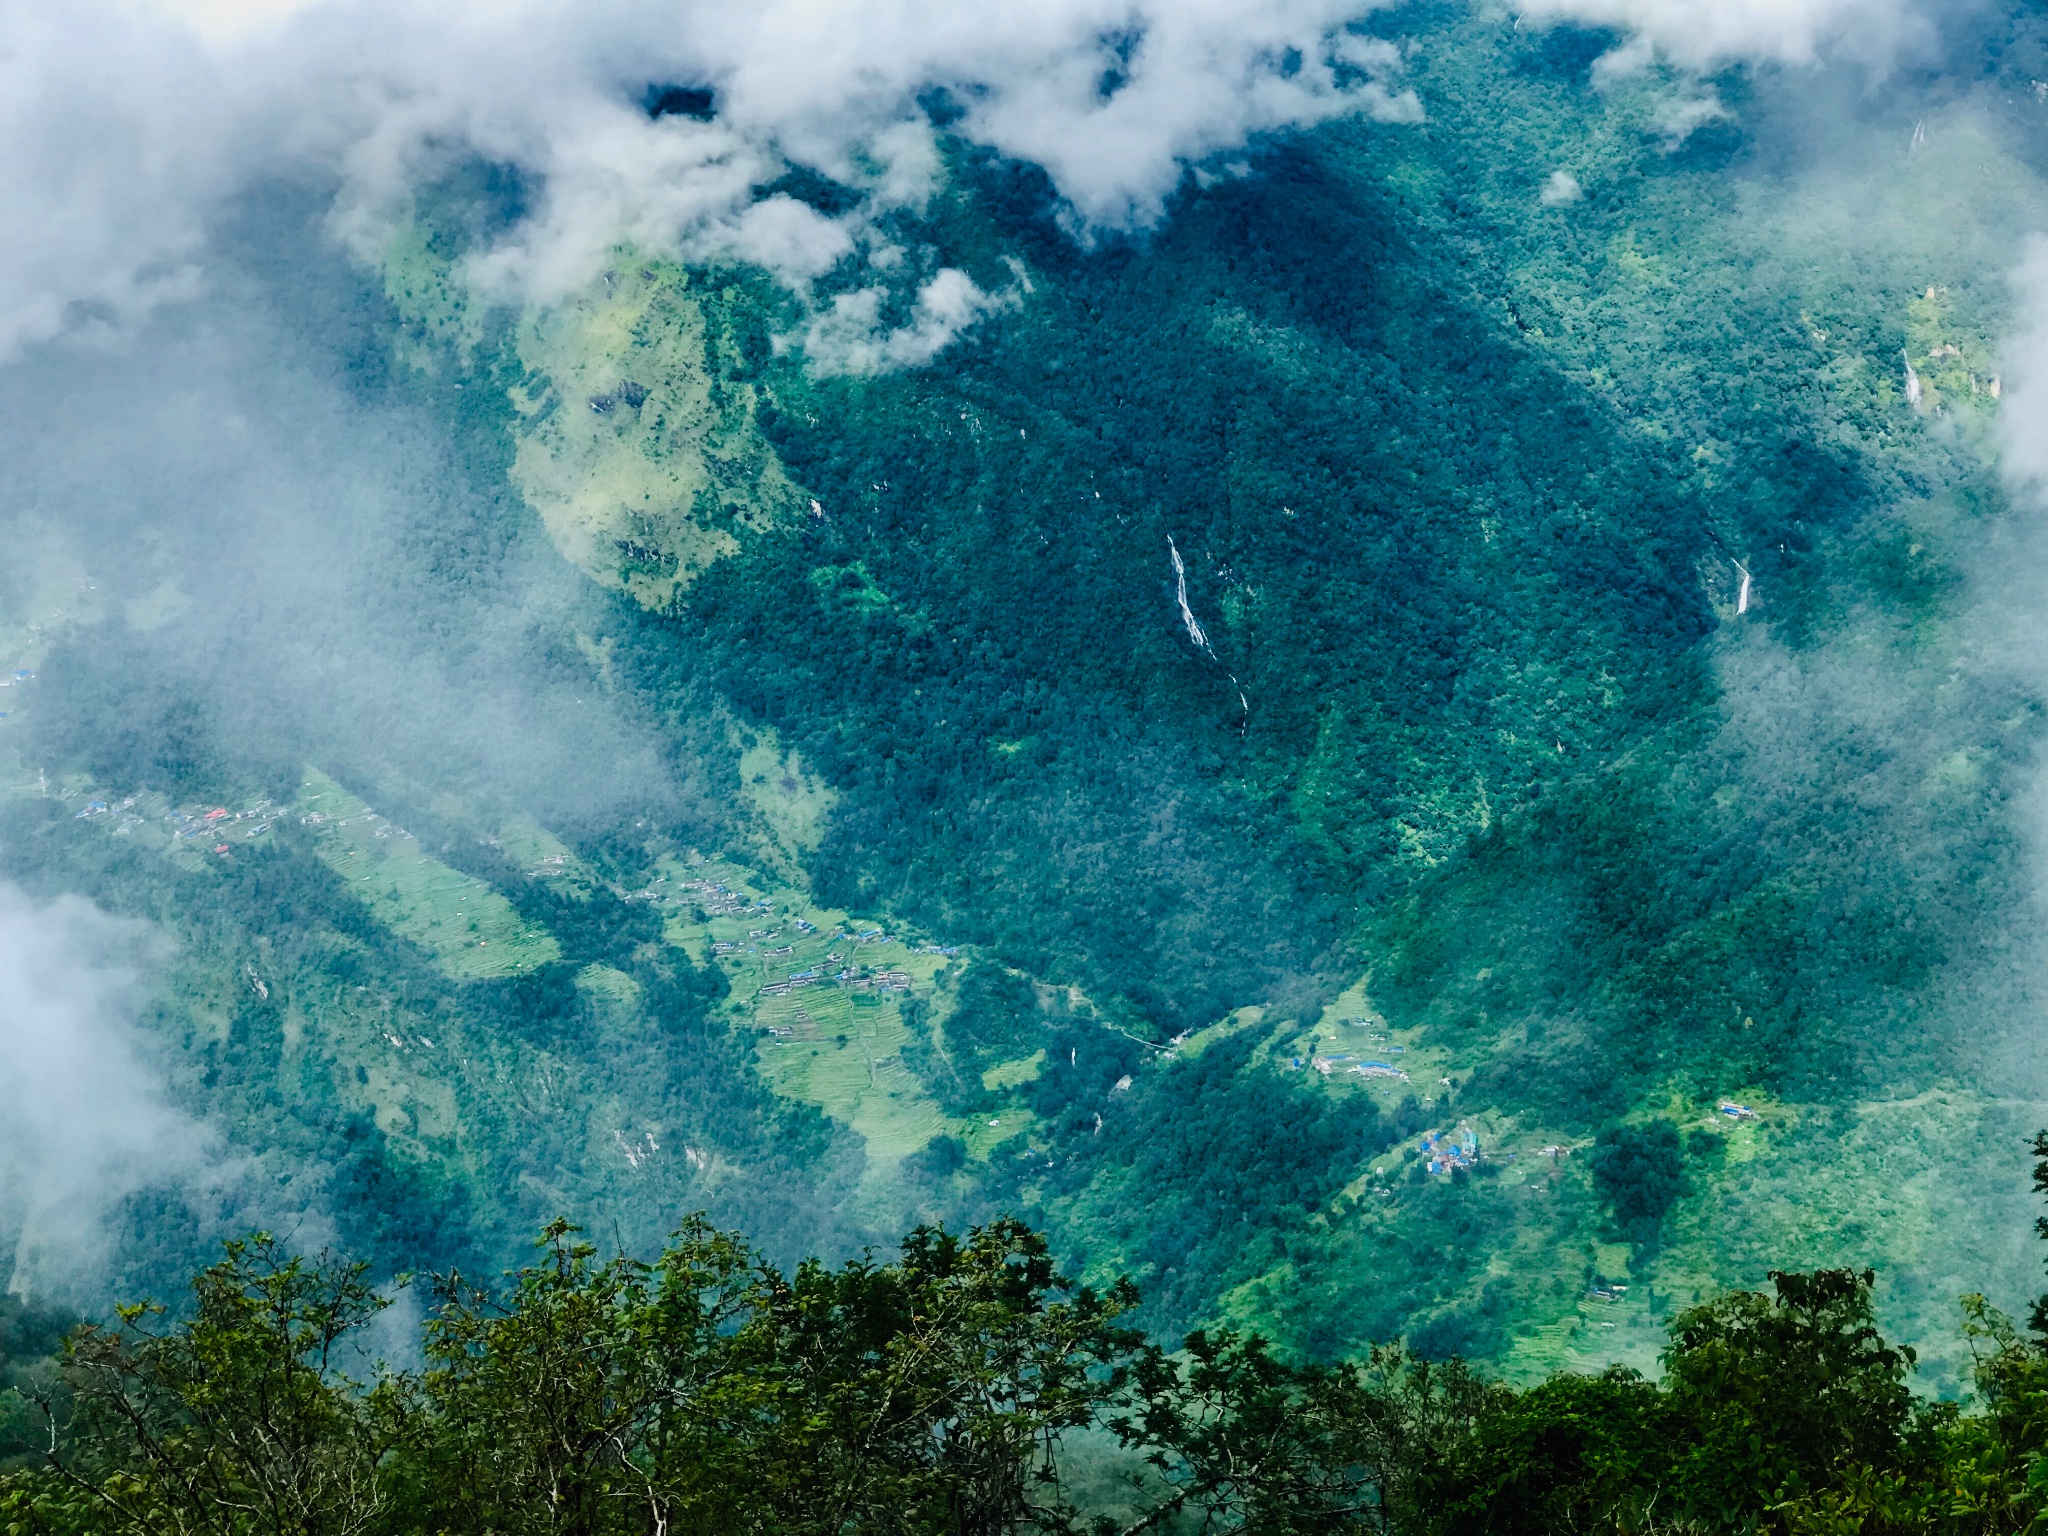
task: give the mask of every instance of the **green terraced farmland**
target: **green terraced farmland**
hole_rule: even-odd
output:
[[[333,780],[313,769],[303,784],[297,808],[306,823],[315,829],[317,854],[388,929],[425,949],[447,975],[466,980],[516,976],[561,958],[559,944],[543,927],[525,920],[499,892],[421,852],[414,837],[381,816]]]
[[[901,1058],[910,1037],[897,1000],[928,989],[948,958],[939,947],[811,903],[807,897],[723,858],[665,864],[660,900],[672,904],[664,931],[669,943],[720,965],[732,987],[729,1005],[735,1027],[756,1032],[758,1069],[777,1094],[814,1104],[864,1137],[871,1158],[890,1163],[961,1127],[943,1113]]]

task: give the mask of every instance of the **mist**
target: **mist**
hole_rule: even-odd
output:
[[[0,355],[60,334],[119,328],[207,278],[206,222],[254,177],[310,166],[337,178],[328,227],[360,255],[374,256],[409,213],[413,190],[466,155],[520,168],[540,190],[530,215],[470,265],[475,282],[501,298],[548,301],[586,282],[614,244],[760,264],[800,288],[842,262],[889,255],[877,218],[923,205],[939,187],[933,105],[943,99],[955,133],[1046,167],[1083,228],[1128,229],[1155,222],[1188,164],[1240,148],[1252,136],[1354,113],[1412,123],[1421,107],[1400,84],[1398,52],[1353,29],[1378,0],[1287,0],[1263,6],[1051,0],[1029,7],[930,7],[914,0],[787,1],[762,7],[526,4],[421,9],[367,1],[296,6],[163,5],[14,6],[0,20],[0,126],[15,151],[0,174],[0,216],[17,235],[0,254]],[[837,215],[759,189],[795,163],[850,183],[860,205]],[[661,108],[659,87],[683,88],[688,111]]]
[[[378,293],[322,223],[333,186],[272,181],[247,190],[208,227],[208,280],[192,297],[151,309],[118,337],[36,348],[0,373],[0,631],[9,690],[0,697],[0,780],[17,810],[0,854],[45,892],[75,882],[138,911],[124,883],[41,863],[34,826],[83,766],[103,800],[243,793],[290,805],[310,765],[338,775],[386,809],[434,807],[436,827],[485,838],[518,812],[571,836],[605,837],[636,822],[687,838],[708,826],[698,766],[642,707],[613,693],[577,639],[608,633],[609,598],[563,561],[491,466],[492,441],[464,441],[428,412],[384,351]],[[170,1016],[136,1024],[153,997],[191,997],[191,967],[223,966],[246,1002],[259,1002],[241,962],[212,953],[204,913],[139,907],[162,924],[112,918],[74,896],[37,906],[10,887],[0,899],[0,1247],[20,1292],[92,1305],[204,1259],[211,1242],[258,1225],[311,1249],[336,1238],[332,1168],[303,1164],[235,1124],[205,1065],[213,1049]],[[157,1215],[120,1210],[133,1197]]]
[[[217,1136],[169,1103],[151,1045],[135,1025],[162,959],[159,943],[147,925],[116,919],[74,895],[38,903],[12,882],[0,884],[0,1179],[0,1272],[10,1293],[40,1301],[96,1297],[116,1236],[107,1223],[123,1199],[149,1187],[196,1189],[219,1176]]]
[[[199,700],[206,735],[239,759],[235,766],[291,784],[313,758],[502,794],[572,821],[612,819],[631,807],[679,813],[679,789],[650,732],[630,726],[572,647],[577,624],[601,625],[592,595],[540,540],[524,539],[500,489],[478,486],[459,446],[394,385],[383,359],[363,352],[360,275],[320,236],[307,194],[289,186],[251,194],[214,246],[214,275],[205,298],[162,314],[117,347],[48,349],[0,375],[7,463],[0,473],[0,506],[17,546],[75,566],[77,588],[61,627],[74,635],[75,697],[44,716],[59,737],[116,707],[145,728],[153,697]]]
[[[1711,69],[1742,61],[1802,67],[1830,57],[1872,65],[1889,65],[1904,49],[1930,41],[1933,32],[1924,7],[1913,0],[1525,0],[1516,10],[1533,21],[1569,20],[1583,25],[1617,29],[1631,40],[1620,56],[1646,62],[1653,54],[1691,71]]]

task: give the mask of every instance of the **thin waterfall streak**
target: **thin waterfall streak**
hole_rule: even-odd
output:
[[[1188,596],[1185,563],[1173,539],[1169,534],[1169,552],[1176,579],[1176,594],[1179,612],[1193,644],[1219,666],[1221,662],[1202,627],[1192,611]],[[1225,670],[1239,698],[1242,712],[1240,724],[1241,735],[1248,727],[1249,709],[1248,696],[1239,680]]]
[[[1169,534],[1170,557],[1177,579],[1177,599],[1180,613],[1192,642],[1213,660],[1217,658],[1205,632],[1193,613],[1189,602],[1184,560]]]

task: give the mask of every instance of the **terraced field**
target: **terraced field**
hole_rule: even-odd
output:
[[[427,950],[441,969],[453,978],[468,980],[520,975],[561,958],[559,944],[545,929],[522,918],[507,899],[483,881],[461,873],[420,850],[416,839],[319,771],[310,769],[296,806],[306,823],[315,828],[317,853],[389,930]]]
[[[842,910],[824,908],[732,861],[713,859],[667,861],[662,878],[671,890],[661,898],[672,905],[664,931],[669,942],[718,965],[730,983],[732,1026],[755,1035],[758,1068],[778,1094],[815,1104],[865,1138],[870,1158],[888,1165],[965,1125],[946,1116],[901,1059],[909,1037],[900,1002],[911,995],[929,995],[954,954],[919,936],[857,920]]]

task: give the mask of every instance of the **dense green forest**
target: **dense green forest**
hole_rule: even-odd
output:
[[[368,1283],[366,1265],[292,1255],[267,1234],[230,1242],[175,1317],[156,1305],[122,1307],[117,1323],[76,1328],[52,1357],[32,1318],[12,1316],[1,1361],[17,1384],[0,1397],[0,1512],[9,1536],[110,1533],[659,1532],[1386,1532],[2014,1532],[2035,1530],[2047,1509],[2048,1300],[2024,1334],[1978,1294],[1961,1298],[1977,1393],[1969,1409],[1914,1394],[1914,1351],[1888,1343],[1875,1322],[1871,1271],[1771,1272],[1769,1291],[1721,1294],[1671,1317],[1658,1380],[1621,1366],[1514,1387],[1391,1344],[1353,1361],[1303,1362],[1252,1333],[1196,1330],[1170,1351],[1133,1324],[1141,1295],[1126,1278],[1095,1290],[1060,1274],[1041,1235],[1007,1218],[957,1234],[920,1227],[892,1260],[806,1261],[788,1274],[699,1218],[684,1224],[654,1261],[605,1255],[565,1221],[545,1229],[536,1259],[493,1290],[458,1272],[411,1281],[429,1294],[419,1368],[394,1371],[361,1344],[393,1297]],[[2048,1133],[2041,1134],[2035,1186],[2048,1192]]]
[[[1718,1499],[1885,1500],[1979,1456],[1993,1503],[2032,1452],[2033,1346],[1994,1331],[1957,1343],[1954,1296],[1979,1289],[2013,1312],[2031,1286],[2018,1199],[2027,1133],[2044,1118],[2033,828],[2044,685],[2017,619],[2038,542],[1997,461],[2006,273],[2048,213],[2048,21],[1988,7],[1889,87],[1734,68],[1711,82],[1725,110],[1674,141],[1667,70],[1595,87],[1609,33],[1516,27],[1460,4],[1414,3],[1380,17],[1428,114],[1420,126],[1333,120],[1185,182],[1156,230],[1078,239],[1045,172],[947,138],[942,195],[888,226],[903,253],[880,323],[905,324],[920,281],[954,268],[998,300],[919,366],[835,372],[805,355],[805,304],[761,273],[617,247],[602,278],[553,304],[507,307],[464,285],[462,260],[522,218],[533,190],[506,166],[452,164],[373,270],[328,238],[329,186],[280,180],[245,193],[211,236],[225,273],[147,378],[84,351],[0,388],[27,438],[89,430],[110,465],[135,421],[202,407],[291,450],[156,472],[126,501],[55,453],[1,463],[0,873],[41,899],[76,892],[166,938],[139,1029],[172,1104],[215,1137],[207,1176],[144,1166],[120,1182],[88,1275],[61,1262],[58,1213],[0,1199],[0,1265],[24,1340],[57,1326],[38,1309],[167,1290],[252,1224],[355,1256],[361,1275],[247,1249],[201,1286],[201,1317],[237,1350],[358,1316],[398,1272],[493,1273],[556,1216],[644,1257],[693,1209],[710,1221],[647,1272],[558,1242],[505,1313],[450,1289],[425,1370],[358,1399],[260,1351],[328,1442],[304,1453],[396,1521],[400,1479],[542,1477],[540,1461],[478,1469],[513,1400],[498,1341],[557,1306],[625,1344],[697,1317],[671,1364],[753,1393],[745,1350],[822,1349],[817,1379],[771,1385],[857,1413],[917,1288],[998,1310],[1018,1351],[1063,1350],[1040,1428],[1090,1425],[1088,1473],[1267,1530],[1298,1500],[1450,1510],[1545,1447],[1572,1461],[1528,1505],[1606,1520],[1645,1456],[1696,1511]],[[801,1524],[838,1496],[929,1522],[969,1485],[917,1460],[968,1408],[903,1419],[843,1484],[695,1488],[653,1438],[585,1469],[602,1507],[644,1471],[680,1527]],[[1715,1403],[1825,1336],[1857,1383],[1765,1472],[1728,1457]],[[204,1336],[152,1345],[98,1334],[82,1405],[141,1390],[168,1413]],[[813,1434],[812,1399],[769,1395],[750,1421],[675,1428],[720,1467]],[[1066,1519],[1013,1462],[974,1471],[993,1520]],[[1230,1436],[1274,1433],[1289,1447],[1271,1490],[1227,1486]],[[1974,1418],[1910,1402],[1875,1315],[1937,1394],[1987,1393]],[[90,1413],[75,1443],[93,1480],[142,1464]],[[1351,1448],[1384,1433],[1430,1450],[1361,1482]],[[890,1266],[854,1257],[906,1228],[942,1222],[972,1240],[918,1239]],[[859,193],[810,172],[761,191],[834,207]],[[282,512],[306,482],[341,487],[329,520]],[[813,1335],[812,1306],[870,1310],[845,1340]],[[876,279],[850,268],[821,278],[813,309]]]

